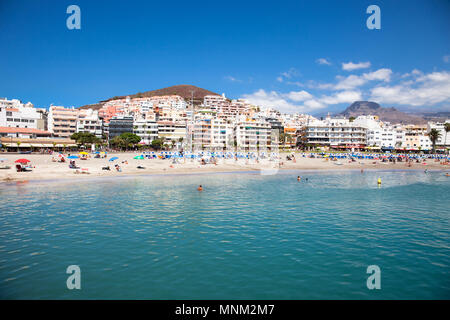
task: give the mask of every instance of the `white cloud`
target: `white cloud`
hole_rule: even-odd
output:
[[[362,77],[355,75],[351,75],[347,77],[343,77],[339,76],[336,78],[340,81],[334,86],[334,89],[339,90],[345,90],[352,89],[363,85],[368,81]]]
[[[337,92],[334,94],[330,96],[325,96],[321,97],[319,101],[322,103],[329,105],[343,103],[351,103],[355,101],[362,100],[362,95],[360,91],[340,91],[342,92]]]
[[[308,100],[312,98],[313,96],[308,92],[304,90],[300,90],[302,91],[292,91],[285,95],[284,96],[289,99],[296,102]]]
[[[241,82],[243,81],[232,76],[225,76],[224,78],[229,81],[234,82]]]
[[[351,103],[358,100],[362,100],[362,94],[358,91],[340,91],[328,96],[323,96],[319,98],[315,97],[308,92],[303,90],[297,92],[281,93],[274,91],[267,92],[260,88],[259,90],[251,94],[244,94],[242,98],[255,105],[261,106],[263,108],[273,108],[283,112],[291,113],[296,112],[303,112],[305,113],[314,111],[325,108],[329,105],[344,103]],[[299,102],[304,102],[301,104],[296,104]]]
[[[300,75],[300,73],[294,68],[290,68],[288,71],[280,73],[282,74],[275,79],[279,82],[282,82],[287,79],[291,79]]]
[[[285,82],[290,85],[292,85],[300,87],[304,87],[305,85],[303,83],[296,81],[294,82],[290,81]]]
[[[443,60],[445,63],[449,63],[450,61],[450,55],[445,55],[444,57],[443,55]]]
[[[450,102],[450,72],[444,71],[440,72],[434,72],[427,74],[423,74],[420,72],[415,72],[416,77],[415,81],[408,81],[392,86],[382,86],[376,87],[371,90],[371,99],[381,103],[397,104],[401,105],[418,106],[430,106],[444,102]]]
[[[347,71],[351,71],[359,69],[369,68],[371,65],[371,63],[369,62],[361,62],[357,63],[350,62],[346,63],[342,63],[342,69]]]
[[[387,68],[383,68],[376,71],[368,73],[364,73],[363,75],[364,79],[371,81],[376,80],[388,82],[390,81],[390,77],[392,73],[392,70]]]
[[[278,93],[274,91],[268,92],[260,88],[259,90],[251,94],[245,94],[241,97],[246,100],[250,103],[259,106],[263,108],[273,108],[279,110],[283,112],[302,112],[302,106],[297,105],[289,102]]]
[[[321,65],[331,65],[331,62],[329,61],[325,58],[320,58],[316,60],[317,63]]]
[[[361,86],[365,84],[369,81],[380,81],[389,82],[392,72],[392,70],[385,68],[383,68],[373,72],[365,73],[361,76],[355,75],[350,75],[346,77],[337,76],[338,82],[333,88],[336,90],[347,90],[355,88]]]

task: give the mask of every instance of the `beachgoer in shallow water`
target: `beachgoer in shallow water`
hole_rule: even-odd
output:
[[[297,178],[297,181],[301,181],[301,177],[299,175]]]
[[[203,191],[202,185],[198,185],[200,186],[196,189],[199,191]]]

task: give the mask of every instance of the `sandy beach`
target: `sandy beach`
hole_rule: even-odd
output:
[[[342,159],[336,162],[321,158],[312,158],[304,157],[299,153],[295,154],[296,161],[286,161],[286,154],[281,154],[281,160],[277,161],[262,160],[258,162],[254,160],[236,160],[232,159],[220,160],[215,164],[201,165],[198,160],[181,160],[177,163],[173,163],[172,160],[152,159],[139,160],[133,159],[139,153],[123,153],[109,154],[107,158],[91,158],[87,160],[76,159],[76,164],[80,169],[69,169],[69,159],[64,162],[52,162],[52,155],[34,154],[1,154],[0,158],[7,159],[1,164],[11,166],[11,168],[0,170],[0,182],[34,180],[79,179],[85,179],[91,177],[105,177],[129,175],[166,174],[181,174],[246,171],[259,171],[263,174],[274,174],[279,170],[336,170],[361,169],[368,170],[373,169],[396,170],[437,170],[448,171],[450,167],[430,159],[424,163],[413,163],[410,167],[404,162],[391,163],[365,159],[352,162],[347,159]],[[30,160],[31,172],[16,172],[14,161],[22,158]],[[118,172],[114,167],[115,163],[120,165],[122,171]],[[104,166],[109,166],[112,170],[101,170]],[[119,157],[113,162],[108,161],[112,157]],[[137,169],[138,165],[145,169]],[[77,172],[89,172],[87,173],[75,173]]]

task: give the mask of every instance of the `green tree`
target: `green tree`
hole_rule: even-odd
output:
[[[445,139],[444,137],[445,142],[444,143],[446,149],[447,147],[447,135],[449,131],[450,133],[450,123],[448,122],[446,122],[444,126],[445,134]],[[447,151],[448,153],[448,148]]]
[[[84,146],[88,144],[92,144],[101,142],[101,140],[93,134],[88,132],[78,132],[71,135],[71,139],[75,140],[77,144]]]
[[[286,137],[287,137],[286,133],[280,133],[279,136],[279,143],[283,148],[286,142]]]
[[[126,145],[125,141],[119,136],[117,136],[110,140],[110,144],[115,147],[121,149],[125,147]]]
[[[432,147],[433,153],[435,153],[435,149],[437,140],[438,140],[441,135],[439,131],[435,129],[431,129],[429,133],[429,139],[430,139],[432,143]]]
[[[19,152],[19,148],[21,144],[21,142],[19,141],[16,142],[17,146],[17,152]]]
[[[124,132],[126,133],[123,133],[119,136],[121,140],[122,140],[126,147],[127,150],[129,146],[133,147],[141,141],[141,137],[133,133],[128,132]]]
[[[163,139],[154,139],[156,140],[152,140],[151,144],[152,148],[156,150],[160,150],[163,147],[164,141]]]

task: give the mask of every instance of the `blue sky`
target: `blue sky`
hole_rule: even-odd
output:
[[[371,99],[387,107],[393,106],[406,110],[450,110],[450,2],[446,0],[402,1],[345,1],[219,1],[172,1],[0,0],[0,96],[30,101],[40,108],[51,105],[80,106],[118,95],[130,94],[178,84],[193,84],[235,98],[243,97],[266,107],[276,107],[287,112],[305,112],[315,114],[342,110],[354,100]],[[369,30],[366,26],[366,8],[373,3],[381,8],[381,30]],[[81,10],[81,30],[67,30],[67,6],[77,4]]]

